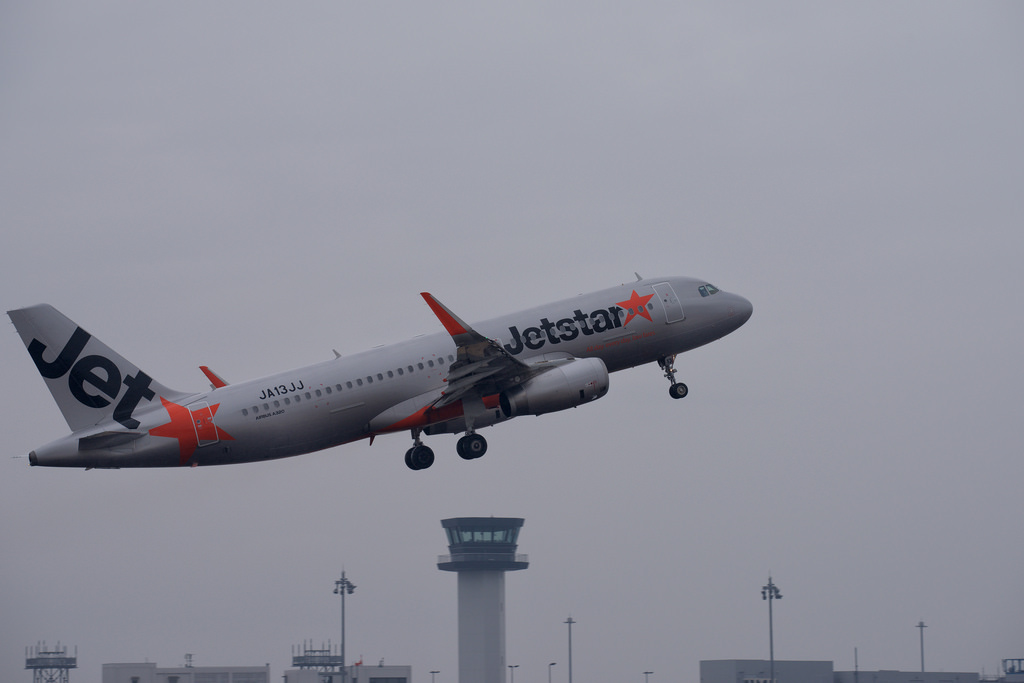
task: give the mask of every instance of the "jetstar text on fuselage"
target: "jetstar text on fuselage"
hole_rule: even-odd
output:
[[[504,344],[504,348],[512,355],[517,355],[527,349],[538,350],[549,343],[554,345],[575,340],[581,335],[589,336],[624,327],[623,316],[625,309],[619,306],[612,306],[605,309],[598,309],[588,315],[576,308],[571,318],[563,318],[553,322],[548,318],[541,318],[537,327],[528,327],[521,331],[517,326],[508,327],[511,343]]]

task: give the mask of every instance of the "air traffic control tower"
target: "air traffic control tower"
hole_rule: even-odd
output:
[[[505,572],[528,568],[527,556],[516,554],[518,533],[524,522],[522,518],[468,517],[441,520],[449,541],[449,555],[438,557],[438,569],[458,572],[458,621],[459,683],[504,683],[506,674],[505,641]]]

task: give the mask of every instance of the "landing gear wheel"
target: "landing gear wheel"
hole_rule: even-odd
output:
[[[429,447],[422,445],[418,445],[411,448],[406,452],[405,459],[406,465],[413,470],[419,470],[428,468],[434,463],[434,453]]]
[[[674,399],[680,399],[685,397],[688,393],[688,388],[684,383],[676,382],[674,364],[675,354],[658,359],[658,363],[664,372],[664,375],[671,383],[669,391],[670,396]]]
[[[484,455],[487,449],[487,443],[485,437],[475,433],[473,434],[468,434],[460,438],[457,443],[457,452],[462,459],[469,460],[475,459]]]

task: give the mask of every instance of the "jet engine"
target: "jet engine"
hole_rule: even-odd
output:
[[[501,409],[506,418],[522,415],[537,415],[572,408],[604,396],[609,389],[609,373],[603,361],[599,358],[574,359],[550,369],[522,384],[501,393],[499,399]]]

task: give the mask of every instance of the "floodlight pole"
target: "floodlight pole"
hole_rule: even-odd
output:
[[[762,587],[762,599],[768,601],[769,605],[769,628],[770,650],[770,683],[776,683],[774,672],[774,656],[773,631],[772,601],[783,597],[769,575],[768,584]]]
[[[556,665],[556,662],[552,662],[548,664],[548,683],[551,683],[552,679],[552,667]]]
[[[648,683],[648,676],[654,673],[653,671],[644,671],[643,673],[645,677],[645,683]]]
[[[344,569],[341,574],[341,578],[335,581],[335,587],[333,593],[341,595],[341,642],[340,647],[342,680],[344,681],[347,676],[347,672],[345,668],[345,595],[353,593],[356,587],[346,577]]]
[[[568,683],[572,683],[573,678],[572,675],[572,625],[576,623],[570,615],[564,623],[568,625]]]
[[[921,668],[921,672],[924,674],[925,670],[924,647],[923,632],[926,626],[922,619],[916,627],[920,629],[920,646]]]

